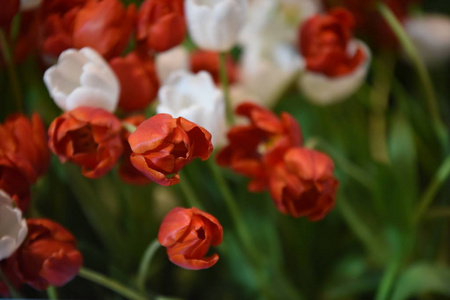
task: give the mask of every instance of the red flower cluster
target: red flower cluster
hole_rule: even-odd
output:
[[[305,216],[311,220],[318,220],[324,217],[334,206],[338,182],[333,176],[334,165],[330,158],[324,154],[317,151],[301,148],[302,138],[299,126],[293,117],[286,113],[282,113],[280,121],[271,111],[251,103],[243,103],[236,109],[237,114],[245,116],[250,119],[250,125],[232,127],[228,134],[229,144],[218,153],[217,159],[218,165],[230,167],[236,172],[252,178],[248,188],[252,193],[269,189],[276,207],[283,213],[298,217]]]
[[[72,280],[79,270],[82,265],[83,259],[81,254],[76,247],[76,241],[72,234],[60,225],[50,220],[44,219],[27,219],[28,231],[28,236],[24,242],[11,257],[8,258],[2,265],[2,270],[14,286],[20,286],[23,282],[39,290],[43,290],[50,286],[61,286]],[[7,289],[2,286],[0,281],[0,293],[7,295]]]
[[[83,175],[90,178],[99,178],[112,169],[122,153],[123,149],[121,137],[121,123],[114,115],[100,108],[86,107],[79,107],[62,115],[54,120],[51,124],[48,131],[49,137],[49,147],[59,158],[61,162],[70,161],[81,166]]]
[[[158,233],[158,240],[162,246],[166,247],[169,260],[180,267],[191,270],[197,270],[209,268],[216,264],[220,257],[216,254],[205,258],[210,246],[217,246],[222,243],[223,235],[223,229],[218,220],[213,216],[194,207],[190,209],[178,207],[170,211],[163,220]]]
[[[315,15],[303,23],[299,31],[299,50],[305,59],[307,69],[311,71],[325,74],[327,76],[333,77],[347,74],[353,71],[365,58],[363,51],[359,48],[349,54],[349,44],[352,38],[352,30],[354,26],[354,19],[350,12],[341,8],[332,9],[327,15]]]
[[[30,198],[30,186],[35,183],[38,178],[44,174],[49,164],[50,156],[50,152],[47,146],[45,129],[41,119],[37,114],[33,114],[31,120],[25,116],[20,114],[16,114],[8,117],[3,125],[0,125],[0,163],[0,188],[7,192],[16,202],[23,212],[28,209]]]
[[[166,186],[178,183],[180,179],[178,173],[185,165],[190,163],[194,159],[198,157],[204,160],[208,159],[213,149],[211,141],[211,134],[203,128],[181,117],[177,118],[173,118],[167,114],[158,114],[144,121],[128,139],[132,152],[130,159],[133,166],[154,182]]]

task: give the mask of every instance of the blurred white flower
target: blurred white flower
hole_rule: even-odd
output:
[[[21,0],[20,7],[20,9],[21,11],[34,9],[40,6],[42,1],[43,0]]]
[[[71,110],[81,106],[99,107],[111,112],[116,109],[119,97],[120,87],[118,79],[106,61],[94,50],[90,48],[84,48],[80,50],[68,49],[60,54],[57,64],[49,68],[44,75],[44,81],[51,96],[59,107],[65,111]]]
[[[12,255],[25,239],[28,230],[26,221],[22,217],[22,212],[18,208],[14,208],[12,204],[13,200],[2,190],[0,190],[0,260],[7,258]]]
[[[241,76],[242,84],[253,94],[260,100],[260,103],[267,107],[271,107],[280,95],[299,73],[304,67],[304,62],[296,50],[293,46],[285,43],[280,43],[272,48],[268,47],[264,47],[260,44],[250,45],[244,48],[244,52],[242,57]]]
[[[431,65],[436,64],[446,59],[450,58],[450,19],[448,16],[436,14],[431,14],[410,18],[405,21],[404,26],[407,32],[411,38],[416,48],[426,64]]]
[[[346,99],[358,89],[363,82],[367,74],[370,65],[371,55],[369,48],[362,42],[355,40],[349,47],[353,49],[361,48],[366,58],[357,68],[350,73],[345,75],[334,77],[329,77],[321,73],[312,72],[307,70],[300,76],[298,84],[301,91],[307,98],[312,103],[320,105],[326,105],[339,102]]]
[[[238,35],[246,20],[247,8],[247,0],[185,0],[185,11],[189,32],[193,40],[201,49],[215,51],[228,51],[235,45]]]
[[[189,55],[186,49],[181,46],[179,46],[158,54],[155,61],[156,69],[159,80],[162,85],[165,82],[171,73],[175,71],[182,70],[189,71]]]
[[[225,108],[225,101],[222,91],[216,87],[210,74],[204,71],[194,74],[183,71],[178,71],[171,74],[166,82],[159,90],[159,104],[157,107],[157,113],[166,113],[172,115],[172,117],[182,117],[203,127],[212,134],[212,142],[214,146],[218,146],[224,142],[226,129]]]

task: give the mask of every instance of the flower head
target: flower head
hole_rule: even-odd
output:
[[[162,246],[166,247],[168,256],[171,262],[183,268],[191,270],[197,270],[210,268],[218,261],[219,257],[217,253],[205,258],[210,246],[217,246],[222,243],[223,235],[223,229],[218,220],[213,216],[194,207],[190,209],[186,209],[181,207],[177,207],[170,211],[163,220],[158,233],[158,240]]]
[[[218,153],[217,158],[218,164],[222,166],[228,166],[238,173],[249,177],[252,179],[248,187],[249,190],[253,192],[261,191],[267,188],[269,176],[271,172],[271,168],[281,160],[285,151],[291,147],[300,146],[302,141],[302,137],[299,126],[295,120],[289,113],[281,113],[281,119],[277,118],[271,111],[255,104],[251,103],[243,103],[236,108],[236,114],[247,117],[250,121],[250,125],[241,125],[231,128],[228,134],[229,144]]]
[[[270,191],[273,200],[276,206],[282,213],[291,215],[295,217],[300,217],[304,216],[313,221],[322,219],[334,206],[338,182],[333,175],[334,165],[333,161],[326,155],[320,152],[304,148],[296,147],[287,151],[284,156],[283,162],[278,164],[274,169],[270,179]]]
[[[49,137],[49,147],[59,158],[61,162],[70,161],[81,166],[83,175],[90,178],[99,178],[112,169],[122,153],[123,149],[121,138],[121,123],[114,115],[100,108],[84,107],[80,107],[65,113],[54,120],[51,124],[48,131]]]
[[[44,75],[44,81],[51,96],[55,102],[61,109],[66,111],[74,109],[81,106],[99,107],[111,112],[115,110],[117,105],[120,87],[118,80],[114,73],[104,59],[94,50],[90,48],[84,48],[80,50],[70,49],[63,52],[58,59],[58,63],[47,70]]]
[[[246,0],[185,0],[185,7],[189,32],[193,40],[201,49],[215,51],[228,51],[234,46],[238,38],[239,33],[245,23],[247,10],[247,5]]]
[[[134,4],[130,5],[125,9],[123,3],[117,0],[103,0],[101,1],[88,1],[80,10],[77,14],[74,24],[73,35],[73,44],[75,48],[91,47],[107,59],[110,59],[119,55],[125,48],[131,35],[135,20],[135,8]]]
[[[180,179],[178,173],[184,166],[188,164],[194,159],[198,157],[204,160],[208,159],[213,149],[211,142],[211,134],[203,128],[181,117],[174,118],[167,114],[158,114],[143,122],[137,129],[128,139],[132,152],[130,159],[134,167],[154,182],[166,186],[178,183]]]
[[[25,239],[27,232],[27,226],[26,222],[22,217],[22,212],[18,209],[13,207],[13,202],[11,198],[2,190],[0,190],[0,261],[12,255]]]
[[[211,75],[213,79],[216,84],[220,82],[220,53],[212,51],[197,50],[191,54],[190,59],[190,66],[193,73],[197,73],[201,71],[206,71]],[[236,63],[231,56],[227,56],[226,61],[226,66],[228,81],[230,85],[236,82],[238,78],[238,67]]]
[[[41,290],[46,289],[49,285],[56,286],[62,286],[74,278],[82,265],[83,259],[81,254],[76,247],[76,241],[73,235],[62,226],[48,219],[27,219],[28,233],[27,239],[14,255],[9,258],[14,267],[15,274],[24,282],[37,289]]]
[[[159,89],[159,99],[160,103],[157,107],[157,112],[170,114],[174,117],[182,117],[203,127],[211,133],[213,145],[217,145],[223,142],[226,128],[225,109],[225,102],[222,91],[216,87],[210,75],[204,71],[197,74],[188,73],[183,71],[179,71],[172,74],[163,86]]]
[[[137,25],[137,40],[143,42],[147,49],[159,52],[166,51],[182,43],[186,34],[186,26],[183,7],[183,0],[146,0],[141,6],[139,11]]]

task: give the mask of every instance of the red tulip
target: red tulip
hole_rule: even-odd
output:
[[[314,15],[302,24],[299,31],[299,49],[306,61],[306,66],[308,70],[326,75],[332,77],[348,74],[358,67],[365,58],[364,52],[359,48],[349,53],[349,43],[352,39],[352,31],[354,24],[354,19],[350,12],[341,8],[335,8],[326,15]]]
[[[76,17],[74,25],[73,42],[75,48],[91,47],[101,54],[107,59],[120,55],[128,43],[135,21],[135,8],[134,4],[130,5],[125,9],[123,3],[117,0],[103,0],[101,1],[89,1],[81,8]]]
[[[159,82],[156,73],[153,60],[145,54],[140,55],[136,52],[132,52],[125,57],[117,57],[110,61],[110,65],[119,79],[121,88],[119,103],[119,107],[126,111],[132,111],[145,109],[148,105],[156,99],[159,86]]]
[[[138,13],[137,30],[137,40],[144,44],[150,50],[161,52],[165,51],[182,43],[186,34],[186,24],[184,16],[183,0],[146,0],[141,6]]]
[[[21,281],[39,290],[43,290],[50,286],[62,286],[74,278],[82,265],[83,259],[81,254],[76,247],[76,241],[73,235],[62,226],[50,220],[44,219],[27,219],[28,231],[28,235],[26,240],[16,252],[8,260],[12,261],[14,271]]]
[[[220,82],[220,57],[218,52],[201,50],[197,50],[191,54],[190,59],[190,67],[192,72],[196,73],[204,70],[210,73],[216,84]],[[229,84],[236,82],[238,79],[238,66],[233,60],[231,56],[227,56],[226,62],[226,66]]]
[[[132,152],[130,159],[134,167],[150,179],[158,184],[166,186],[175,184],[180,181],[178,172],[186,165],[190,163],[194,158],[198,157],[204,160],[208,159],[213,149],[211,141],[211,134],[203,128],[181,117],[177,118],[173,118],[167,114],[158,114],[144,121],[128,139]]]
[[[298,147],[288,150],[284,156],[284,161],[275,167],[270,178],[270,191],[274,202],[279,211],[283,213],[298,217],[306,216],[309,220],[316,221],[321,219],[334,207],[336,193],[339,183],[333,176],[334,164],[332,160],[326,155],[320,152]]]
[[[14,17],[18,12],[20,7],[20,0],[6,0],[2,1],[2,6],[0,10],[0,28],[2,27],[9,26],[11,22]]]
[[[61,162],[70,161],[82,167],[82,171],[83,175],[89,178],[99,178],[112,169],[122,153],[123,149],[121,138],[121,123],[114,115],[100,108],[86,107],[79,107],[62,115],[54,120],[51,124],[48,131],[49,137],[49,147],[59,158]]]
[[[243,103],[237,107],[236,113],[250,119],[250,125],[238,126],[231,128],[228,134],[229,145],[222,149],[217,156],[218,165],[230,167],[237,173],[250,177],[251,181],[248,187],[250,191],[255,192],[262,191],[268,187],[268,179],[271,172],[271,167],[278,163],[282,158],[285,151],[291,147],[300,145],[302,141],[301,131],[298,124],[290,114],[286,113],[281,113],[281,120],[276,117],[272,112],[262,107],[252,103]]]
[[[183,268],[191,270],[198,270],[212,267],[219,259],[218,253],[208,257],[205,257],[211,245],[214,246],[221,244],[223,237],[223,229],[218,220],[213,216],[194,207],[190,209],[186,209],[181,207],[177,207],[170,211],[163,220],[158,233],[158,240],[162,246],[166,247],[167,253],[170,261]]]
[[[150,183],[151,181],[133,166],[130,160],[130,155],[133,153],[128,142],[128,139],[130,135],[130,132],[126,130],[123,130],[122,138],[124,149],[123,158],[118,170],[119,177],[125,182],[129,184],[142,185]],[[122,120],[122,123],[127,123],[138,127],[141,123],[145,121],[145,116],[141,114],[135,115]]]

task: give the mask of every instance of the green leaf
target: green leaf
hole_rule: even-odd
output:
[[[410,297],[423,295],[427,293],[434,293],[447,296],[450,296],[450,269],[444,267],[423,262],[421,263],[416,263],[402,273],[394,289],[392,300],[403,300],[410,299]]]

